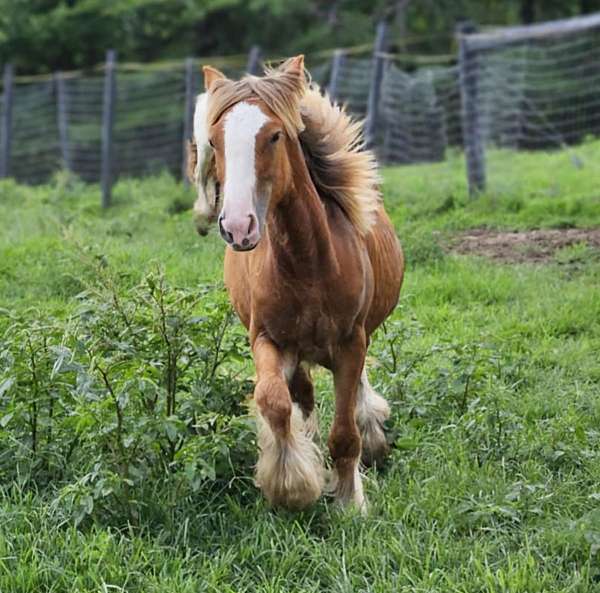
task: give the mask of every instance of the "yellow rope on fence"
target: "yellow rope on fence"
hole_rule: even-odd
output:
[[[163,60],[149,63],[135,62],[118,62],[117,66],[119,71],[142,72],[151,72],[180,67],[184,67],[185,59],[178,59],[174,60]],[[242,69],[246,66],[247,54],[234,54],[222,56],[208,56],[192,57],[198,65],[210,64],[218,68],[237,68]],[[15,75],[14,84],[25,84],[29,83],[51,81],[55,73],[45,73],[32,75]],[[88,68],[65,71],[61,71],[61,77],[66,78],[73,78],[88,73],[100,73],[105,71],[105,63],[100,63]],[[366,43],[341,49],[345,55],[359,55],[369,53],[373,48],[373,43]],[[307,61],[324,61],[332,57],[338,48],[307,53]],[[283,61],[287,56],[275,56],[262,59],[265,62],[275,62]]]
[[[379,57],[410,65],[422,66],[431,65],[444,65],[451,64],[457,61],[457,56],[454,54],[449,54],[427,55],[428,54],[419,55],[400,53],[376,52],[374,56]]]

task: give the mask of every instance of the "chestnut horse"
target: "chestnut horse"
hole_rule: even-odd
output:
[[[204,67],[206,94],[199,96],[195,116],[195,141],[190,152],[190,174],[197,187],[196,219],[200,232],[217,213],[220,232],[227,244],[224,277],[233,306],[248,331],[257,375],[254,397],[257,409],[259,454],[255,480],[271,504],[294,509],[303,508],[317,500],[324,486],[323,459],[313,439],[317,423],[309,364],[319,364],[333,371],[335,391],[335,416],[327,444],[333,461],[335,497],[343,504],[366,508],[358,462],[370,464],[385,457],[388,448],[382,424],[389,415],[388,403],[369,384],[364,362],[371,334],[393,310],[399,297],[404,267],[401,247],[380,199],[374,154],[364,149],[360,124],[350,120],[345,111],[307,84],[302,55],[261,77],[247,76],[234,83],[212,67]]]

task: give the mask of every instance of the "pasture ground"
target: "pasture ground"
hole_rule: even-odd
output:
[[[468,200],[464,188],[462,163],[437,165],[385,170],[385,202],[406,249],[408,268],[399,308],[371,348],[372,381],[393,405],[389,434],[394,449],[386,468],[366,472],[365,484],[371,510],[366,518],[340,511],[325,498],[312,510],[297,514],[269,510],[250,481],[240,476],[241,486],[182,496],[156,488],[137,501],[148,510],[135,522],[97,516],[77,524],[57,504],[59,485],[37,486],[17,475],[0,485],[0,591],[8,593],[63,592],[197,593],[201,591],[228,592],[508,592],[512,593],[600,591],[600,258],[598,250],[582,242],[554,250],[540,263],[512,263],[456,253],[447,247],[464,231],[483,228],[504,231],[600,227],[600,173],[565,168],[563,156],[522,155],[520,167],[506,171],[505,186],[513,189]],[[0,184],[0,307],[65,317],[77,306],[75,296],[85,288],[92,272],[84,260],[90,251],[118,272],[124,285],[133,285],[158,263],[171,284],[191,289],[220,277],[223,247],[215,234],[200,239],[193,233],[189,212],[190,194],[166,176],[140,181],[121,181],[115,189],[115,206],[105,213],[99,209],[99,191],[58,175],[52,184],[32,189],[6,181]],[[332,403],[329,378],[317,372],[322,429],[325,434]],[[551,187],[540,181],[550,167],[557,171]],[[598,162],[599,145],[586,147],[593,164]]]

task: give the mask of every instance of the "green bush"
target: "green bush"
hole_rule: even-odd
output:
[[[253,430],[244,409],[244,398],[252,389],[248,382],[246,338],[235,322],[223,288],[210,286],[197,290],[169,287],[160,269],[148,274],[139,285],[124,288],[99,256],[91,259],[98,281],[77,296],[78,306],[73,314],[62,320],[31,309],[16,314],[4,310],[0,324],[3,345],[0,356],[0,479],[35,486],[52,484],[61,490],[58,500],[80,521],[88,515],[109,513],[136,520],[138,493],[145,483],[167,483],[181,493],[197,491],[208,485],[231,479],[242,466],[245,475],[252,457]]]

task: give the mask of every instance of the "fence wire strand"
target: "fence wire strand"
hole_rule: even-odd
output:
[[[476,51],[469,68],[461,74],[460,66],[450,61],[407,69],[393,54],[386,54],[376,129],[376,151],[381,162],[401,165],[455,162],[465,147],[461,83],[477,85],[477,125],[485,150],[492,188],[502,187],[502,177],[515,155],[527,151],[549,151],[574,146],[600,134],[600,35],[598,28],[550,39],[535,38],[507,46]],[[14,87],[10,165],[10,175],[23,182],[43,183],[59,168],[67,166],[85,181],[98,182],[101,170],[104,75],[100,68],[88,73],[76,72],[63,77],[63,112],[67,125],[60,128],[57,80],[18,80]],[[166,170],[180,177],[184,155],[185,108],[186,100],[186,71],[183,63],[146,67],[117,66],[113,140],[113,176],[141,176]],[[375,57],[347,52],[336,68],[336,99],[358,118],[366,118]],[[312,80],[327,89],[334,71],[329,54],[311,67]],[[202,91],[199,61],[195,61],[192,78],[193,96]],[[221,67],[227,76],[238,78],[244,71],[231,60]],[[0,94],[0,113],[4,112],[3,98]]]

